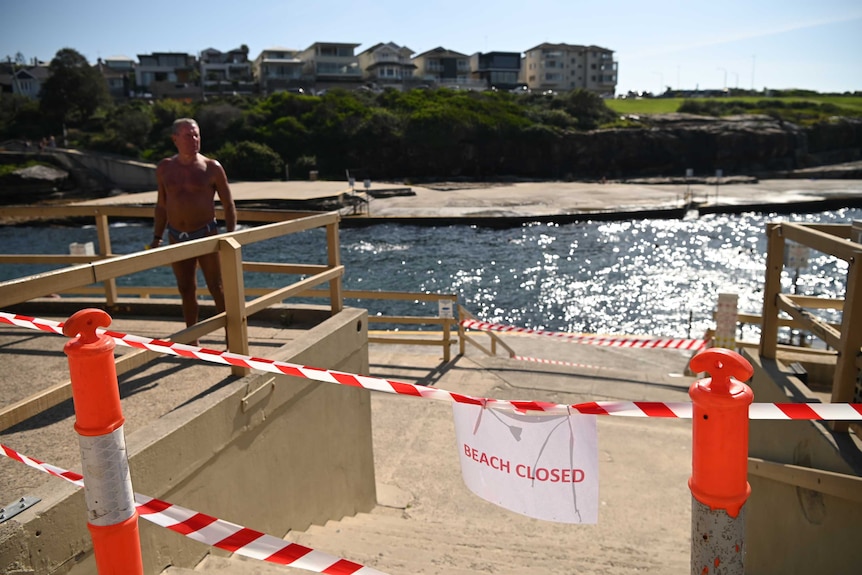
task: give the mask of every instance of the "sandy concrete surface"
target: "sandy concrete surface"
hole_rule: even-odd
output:
[[[683,207],[687,197],[708,206],[730,206],[767,203],[781,204],[816,201],[844,197],[862,199],[862,182],[851,180],[810,181],[804,180],[768,180],[757,184],[711,185],[597,183],[561,182],[533,182],[456,188],[457,184],[436,189],[411,186],[416,195],[370,200],[371,216],[382,217],[400,216],[429,217],[481,216],[507,217],[540,216],[598,211],[664,210]]]
[[[413,185],[396,182],[373,182],[370,192],[408,189],[414,194],[370,198],[368,212],[374,218],[438,218],[443,220],[460,217],[511,217],[567,215],[588,212],[662,210],[676,209],[685,206],[687,198],[708,208],[771,204],[777,205],[846,199],[850,202],[862,202],[862,180],[817,180],[789,179],[719,185],[695,184],[550,182],[488,183],[446,183]],[[265,205],[266,201],[313,201],[351,193],[348,184],[342,181],[289,181],[285,182],[236,182],[231,184],[234,197],[239,204]],[[154,204],[157,192],[151,191],[78,202],[89,205],[134,204]],[[365,188],[356,188],[361,196]]]

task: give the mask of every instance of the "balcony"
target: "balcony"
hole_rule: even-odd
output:
[[[357,62],[344,63],[325,62],[317,62],[315,69],[317,76],[358,77],[362,74]]]

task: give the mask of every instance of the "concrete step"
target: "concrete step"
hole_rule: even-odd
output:
[[[164,571],[161,575],[199,575],[203,573],[210,575],[279,575],[299,573],[310,573],[309,571],[270,563],[237,555],[226,557],[210,554],[199,564],[193,569],[170,567]]]
[[[400,510],[378,507],[373,512],[330,522],[322,526],[314,526],[303,532],[291,532],[287,538],[291,541],[380,570],[391,575],[421,575],[426,574],[473,575],[477,573],[518,574],[523,572],[523,567],[518,565],[524,556],[535,556],[537,548],[543,551],[532,568],[541,573],[544,567],[567,561],[571,554],[570,542],[565,536],[553,541],[544,536],[526,532],[514,543],[501,531],[488,526],[479,526],[468,520],[458,522],[454,525],[436,521],[419,520]],[[308,571],[272,564],[235,555],[229,558],[209,555],[194,570],[171,567],[163,575],[186,575],[205,573],[209,575],[273,575]],[[487,541],[499,540],[501,544],[489,549]]]
[[[524,572],[524,557],[531,557],[531,570],[537,573],[552,572],[567,564],[584,568],[583,573],[602,573],[607,567],[598,558],[611,550],[605,545],[595,545],[589,554],[593,559],[578,558],[579,552],[573,550],[572,531],[561,525],[557,534],[549,535],[545,529],[534,533],[524,528],[515,541],[502,523],[498,526],[466,517],[454,522],[436,521],[430,518],[411,518],[409,511],[402,512],[378,507],[369,514],[362,514],[289,534],[290,539],[300,544],[326,551],[381,570],[392,575],[421,574],[463,574],[488,573],[516,575]],[[614,564],[623,572],[645,568],[642,560],[618,561]]]

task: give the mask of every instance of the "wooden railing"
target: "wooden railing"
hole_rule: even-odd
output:
[[[458,302],[458,296],[454,294],[440,294],[405,292],[346,290],[342,294],[345,299],[368,300],[400,300],[433,302],[450,301],[453,312],[451,317],[443,315],[411,315],[391,316],[369,315],[368,319],[369,323],[398,324],[434,326],[438,327],[440,331],[404,335],[388,330],[385,335],[369,335],[369,343],[435,346],[442,346],[444,361],[448,362],[451,358],[451,346],[457,341],[459,345],[459,355],[464,355],[468,343],[490,356],[497,356],[497,346],[503,347],[511,358],[517,354],[496,332],[484,330],[475,331],[487,335],[490,340],[490,349],[478,341],[461,323],[465,319],[477,318]],[[324,296],[319,290],[311,290],[300,295],[309,297]],[[457,330],[458,338],[453,338],[453,327]]]
[[[514,357],[517,353],[501,339],[498,334],[492,331],[486,330],[480,330],[480,332],[486,334],[490,340],[490,349],[487,348],[466,332],[465,328],[459,322],[459,334],[461,355],[465,352],[465,344],[469,343],[478,349],[491,356],[497,356],[497,346],[503,347],[508,353],[509,357]],[[460,319],[477,319],[465,308],[459,304],[458,311]]]
[[[766,358],[776,359],[778,350],[778,331],[782,321],[778,313],[785,312],[800,326],[822,340],[836,351],[836,364],[832,385],[831,400],[834,404],[858,401],[856,387],[862,362],[862,264],[862,246],[853,235],[853,227],[849,225],[818,225],[781,222],[768,224],[767,233],[768,240],[764,294],[763,320],[760,343],[760,355]],[[781,293],[781,275],[784,268],[785,242],[789,240],[846,261],[848,266],[844,301]],[[843,311],[840,325],[829,324],[811,313],[806,308],[836,309]],[[837,431],[848,431],[849,425],[845,422],[835,422],[832,427]]]
[[[342,281],[344,269],[340,261],[338,213],[238,212],[240,221],[276,221],[264,225],[125,255],[111,254],[108,217],[145,218],[152,216],[152,208],[102,207],[65,207],[61,208],[3,208],[2,215],[6,217],[71,217],[94,216],[97,220],[100,254],[91,256],[69,255],[1,255],[0,263],[65,263],[73,265],[53,271],[0,282],[0,309],[16,304],[57,293],[102,293],[109,307],[117,303],[119,294],[127,290],[116,286],[116,278],[215,252],[220,258],[225,299],[225,311],[171,335],[173,341],[187,343],[222,328],[226,331],[229,351],[246,356],[249,350],[247,320],[249,316],[316,286],[327,284],[330,313],[334,315],[343,310]],[[327,261],[318,265],[242,262],[242,246],[320,227],[326,228]],[[4,429],[29,417],[70,397],[69,381],[52,387],[0,411],[0,429]],[[244,285],[244,270],[307,275],[304,279],[284,286],[255,291],[259,296],[247,302],[248,291]],[[155,358],[157,354],[142,349],[125,354],[116,361],[118,375],[140,366]],[[175,288],[137,287],[130,290],[138,294],[176,293]],[[233,375],[247,375],[247,368],[231,367]],[[90,286],[103,283],[103,290]]]

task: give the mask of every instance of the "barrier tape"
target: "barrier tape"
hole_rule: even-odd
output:
[[[116,344],[225,365],[242,367],[329,383],[358,387],[375,391],[481,406],[500,410],[537,415],[547,414],[560,415],[569,414],[573,411],[585,414],[643,417],[692,418],[692,402],[605,401],[589,402],[571,405],[537,401],[502,400],[476,397],[419,385],[271,360],[120,333],[99,328],[96,332],[115,338]],[[749,419],[810,420],[862,420],[862,403],[754,403],[749,406]],[[62,334],[62,323],[15,314],[0,312],[0,323]]]
[[[522,333],[553,337],[557,339],[564,339],[573,343],[577,343],[612,347],[662,349],[675,349],[696,351],[705,347],[707,341],[700,339],[653,338],[620,337],[604,335],[583,335],[552,331],[523,328],[507,325],[489,323],[470,319],[460,321],[462,327],[488,331],[493,331],[505,333]]]
[[[164,527],[196,541],[240,555],[280,565],[289,566],[329,575],[387,575],[380,571],[257,531],[164,501],[135,493],[135,504],[139,516],[157,525]],[[80,488],[84,487],[83,475],[39,461],[21,454],[5,445],[0,444],[0,454],[35,469],[66,480]]]
[[[529,362],[546,364],[567,366],[600,370],[611,369],[607,367],[588,364],[548,359],[516,355],[510,357],[510,359]]]

